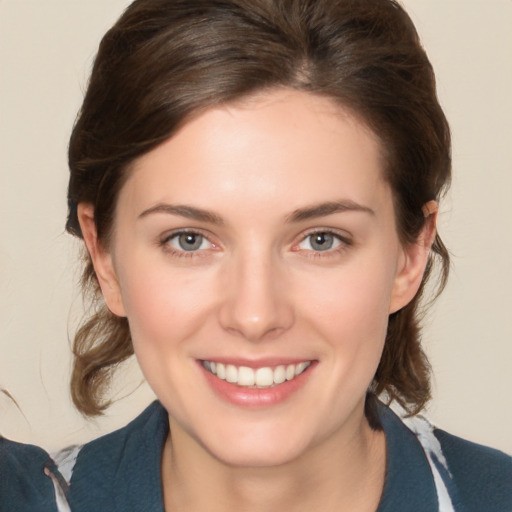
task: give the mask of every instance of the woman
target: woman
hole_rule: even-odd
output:
[[[83,282],[92,293],[97,309],[76,334],[72,391],[75,404],[84,414],[97,415],[107,406],[102,393],[111,369],[134,352],[159,401],[126,428],[85,445],[80,451],[70,479],[70,503],[73,510],[353,510],[510,510],[512,463],[504,454],[463,441],[431,427],[417,415],[407,426],[376,397],[396,402],[415,417],[429,399],[429,367],[420,345],[417,308],[435,261],[441,264],[440,290],[448,274],[448,254],[435,228],[438,202],[450,180],[450,139],[448,125],[436,98],[434,75],[409,17],[391,0],[207,1],[137,0],[102,40],[85,99],[70,141],[69,232],[84,239],[89,254]]]

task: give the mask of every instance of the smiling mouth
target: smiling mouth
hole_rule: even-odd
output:
[[[238,366],[211,361],[203,360],[202,365],[208,372],[216,376],[217,378],[241,387],[257,389],[262,389],[271,388],[288,381],[292,381],[301,374],[311,365],[312,361],[304,361],[296,364],[280,365],[273,367],[250,368],[245,366]]]

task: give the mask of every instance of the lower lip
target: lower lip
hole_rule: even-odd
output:
[[[270,407],[281,403],[285,401],[292,395],[301,389],[310,377],[316,362],[312,362],[310,366],[302,373],[290,381],[286,381],[273,387],[260,389],[243,387],[220,379],[204,368],[201,362],[198,362],[203,373],[209,385],[218,396],[230,403],[239,406],[250,408],[261,408]]]

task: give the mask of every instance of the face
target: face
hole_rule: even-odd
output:
[[[138,160],[120,194],[116,212],[113,241],[107,251],[99,247],[87,220],[87,207],[82,205],[81,221],[108,306],[114,313],[128,317],[136,355],[148,382],[170,414],[171,430],[220,460],[237,465],[257,466],[283,464],[337,439],[350,439],[362,429],[364,396],[377,368],[383,347],[389,314],[407,304],[418,287],[428,249],[402,248],[396,232],[391,190],[383,178],[379,141],[361,122],[327,99],[303,93],[283,90],[258,95],[235,105],[213,108],[190,121],[176,135]]]

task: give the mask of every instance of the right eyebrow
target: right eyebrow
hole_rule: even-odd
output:
[[[143,211],[138,217],[140,219],[152,214],[160,213],[179,216],[198,221],[205,222],[215,225],[223,225],[224,223],[223,219],[213,212],[199,208],[185,205],[174,205],[166,203],[160,203]]]

